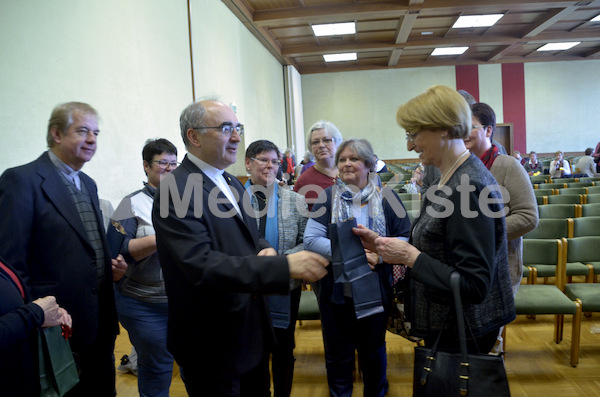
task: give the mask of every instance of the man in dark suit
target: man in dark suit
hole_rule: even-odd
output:
[[[288,294],[290,278],[316,281],[325,275],[328,261],[319,255],[305,251],[285,256],[276,256],[276,252],[264,239],[260,239],[255,220],[247,214],[251,207],[249,200],[244,204],[244,188],[236,178],[222,170],[234,163],[243,128],[232,109],[218,101],[203,101],[189,105],[182,113],[180,119],[181,133],[188,153],[180,166],[161,182],[154,201],[153,222],[156,232],[158,253],[164,276],[169,305],[168,347],[180,366],[187,391],[192,396],[269,396],[268,352],[273,339],[273,331],[264,294]]]
[[[95,155],[98,130],[97,112],[86,103],[71,102],[56,106],[49,120],[47,138],[49,149],[33,162],[6,170],[0,178],[0,255],[12,264],[32,292],[33,298],[55,295],[58,303],[71,313],[73,321],[73,334],[70,342],[77,363],[80,369],[80,383],[69,392],[68,396],[112,396],[116,395],[113,350],[118,327],[112,283],[124,275],[126,264],[121,259],[112,261],[106,242],[95,182],[79,170]]]

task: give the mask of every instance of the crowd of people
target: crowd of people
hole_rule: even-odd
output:
[[[244,158],[249,177],[245,185],[225,170],[234,163],[244,129],[231,107],[212,99],[192,103],[180,114],[180,130],[186,153],[180,164],[174,143],[162,138],[147,140],[142,149],[142,164],[147,179],[142,188],[124,197],[105,228],[94,181],[80,170],[96,151],[99,132],[97,111],[87,103],[71,102],[59,105],[52,112],[47,131],[48,150],[33,162],[4,171],[0,179],[0,297],[0,360],[15,363],[0,373],[3,396],[39,396],[39,382],[37,334],[42,327],[73,327],[70,341],[80,380],[67,396],[115,396],[114,347],[119,321],[126,330],[137,355],[138,390],[141,396],[168,396],[175,361],[189,396],[271,396],[271,381],[275,396],[289,396],[293,387],[295,331],[302,286],[311,283],[320,308],[328,386],[332,396],[352,396],[355,350],[361,362],[365,396],[384,396],[388,390],[385,334],[395,285],[408,285],[409,304],[406,309],[413,335],[430,347],[443,327],[439,349],[457,348],[457,324],[444,321],[452,306],[450,274],[460,272],[464,312],[472,333],[467,345],[470,352],[502,352],[501,328],[515,318],[514,297],[522,278],[521,237],[537,225],[538,217],[529,175],[545,172],[533,151],[526,160],[505,155],[493,139],[497,116],[486,103],[469,103],[464,94],[444,86],[435,86],[399,107],[395,118],[406,133],[407,150],[417,152],[420,162],[407,186],[412,193],[422,193],[423,207],[412,225],[395,190],[382,186],[377,173],[388,170],[366,139],[344,139],[335,124],[321,119],[307,130],[308,151],[298,165],[291,149],[283,151],[267,139],[249,143]],[[551,175],[562,178],[573,173],[560,151],[549,167]],[[578,164],[581,173],[591,171],[599,154],[589,148]]]

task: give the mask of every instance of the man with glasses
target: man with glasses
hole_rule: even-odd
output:
[[[125,272],[126,264],[122,259],[112,261],[106,239],[95,182],[81,170],[85,163],[91,160],[96,150],[99,131],[97,110],[85,103],[70,102],[56,106],[48,122],[47,139],[49,150],[28,164],[6,170],[0,179],[0,255],[13,265],[32,292],[32,299],[52,295],[73,317],[73,332],[70,343],[80,374],[80,382],[69,392],[68,396],[112,396],[116,394],[113,350],[118,327],[113,290],[113,281],[119,280]]]
[[[264,294],[289,294],[289,278],[316,281],[325,275],[328,261],[319,255],[304,251],[280,257],[266,240],[259,238],[256,220],[248,214],[252,207],[241,199],[245,191],[241,182],[223,170],[235,162],[240,138],[244,131],[233,110],[221,102],[206,100],[189,105],[182,113],[180,119],[181,134],[188,153],[179,167],[161,182],[154,203],[153,216],[159,259],[163,270],[169,305],[168,347],[179,365],[188,395],[229,396],[270,396],[270,379],[268,365],[269,350],[274,342],[272,325],[268,315],[269,311]],[[186,213],[181,214],[181,201],[188,200]]]

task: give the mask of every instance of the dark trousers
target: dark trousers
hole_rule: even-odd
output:
[[[343,305],[334,304],[322,298],[320,304],[327,370],[327,376],[331,397],[351,397],[353,387],[353,373],[356,349],[361,364],[362,370],[365,397],[384,397],[388,387],[386,374],[387,360],[385,342],[385,336],[388,313],[387,309],[383,312],[360,319],[356,318],[353,300],[346,298]]]
[[[272,373],[274,389],[274,397],[289,397],[291,393],[295,359],[293,353],[295,346],[295,340],[294,336],[301,294],[301,288],[299,287],[290,291],[291,304],[290,321],[288,328],[274,328],[276,344],[272,352]]]
[[[181,376],[186,388],[187,393],[191,397],[205,396],[208,397],[270,397],[269,354],[265,351],[261,360],[257,366],[245,373],[238,375],[230,373],[216,373],[213,367],[211,369],[211,363],[200,363],[197,365],[188,365],[180,367]],[[202,362],[202,357],[197,360]]]

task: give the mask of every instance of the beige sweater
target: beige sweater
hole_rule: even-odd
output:
[[[522,236],[535,228],[538,223],[538,215],[537,202],[535,197],[530,179],[526,171],[514,157],[506,155],[499,155],[494,162],[490,170],[500,186],[504,187],[508,192],[510,196],[505,205],[509,210],[505,218],[508,242],[509,266],[511,279],[514,294],[522,278]]]

